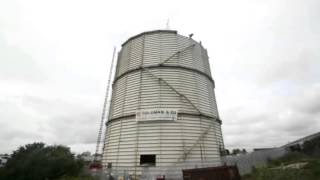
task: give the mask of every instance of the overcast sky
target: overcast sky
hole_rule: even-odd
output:
[[[194,39],[202,42],[207,49],[210,57],[211,68],[216,84],[216,95],[221,118],[223,122],[222,127],[226,148],[247,148],[279,146],[296,139],[320,131],[320,0],[264,0],[184,1],[163,0],[159,1],[121,0],[108,1],[88,0],[27,0],[0,0],[0,153],[9,153],[20,145],[40,141],[50,144],[62,144],[70,146],[74,152],[90,151],[94,150],[98,127],[112,54],[113,45],[119,49],[124,41],[135,34],[148,30],[165,29],[169,18],[169,27],[183,35],[194,33]]]

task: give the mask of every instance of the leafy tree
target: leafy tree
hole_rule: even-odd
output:
[[[239,149],[233,149],[232,152],[233,156],[234,155],[241,153],[241,150]]]
[[[225,149],[221,147],[219,148],[220,152],[220,155],[223,156],[229,155],[230,153],[228,149]]]
[[[225,149],[224,154],[225,155],[230,155],[230,151],[227,149]]]
[[[31,144],[28,144],[19,148],[15,151],[13,153],[11,157],[6,164],[5,167],[0,170],[0,179],[13,180],[47,180],[56,179],[63,176],[77,176],[81,172],[83,168],[83,164],[82,160],[75,159],[74,154],[71,153],[69,148],[61,145],[47,146],[43,143],[35,143]]]
[[[244,154],[246,154],[247,153],[246,149],[242,149],[241,153]]]
[[[247,152],[246,149],[241,149],[243,150],[236,148],[238,149],[233,149],[231,153],[231,155],[244,154],[248,153]]]
[[[230,152],[227,148],[226,153],[228,155],[230,155]]]

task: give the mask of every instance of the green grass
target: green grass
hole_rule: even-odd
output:
[[[291,152],[293,153],[288,153],[288,154],[278,159],[269,161],[268,165],[269,167],[273,167],[277,166],[290,164],[298,162],[303,162],[308,161],[312,158],[302,153],[296,152]]]
[[[81,176],[77,177],[65,176],[58,179],[56,180],[96,180],[94,178],[88,175],[86,176]]]
[[[307,156],[303,154],[299,153],[289,153],[289,154],[279,159],[270,161],[267,167],[260,168],[256,169],[254,169],[252,173],[243,177],[244,180],[320,180],[320,159]],[[297,169],[289,168],[286,169],[280,168],[286,165],[294,163],[298,163],[299,162],[307,162],[308,164],[300,169]]]

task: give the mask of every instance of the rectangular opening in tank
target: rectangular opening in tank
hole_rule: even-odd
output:
[[[107,163],[107,168],[110,169],[112,168],[112,163]]]
[[[147,154],[149,155],[140,155],[140,165],[145,166],[155,166],[156,164],[156,155],[152,154]]]

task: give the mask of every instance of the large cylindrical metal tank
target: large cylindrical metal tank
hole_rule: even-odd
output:
[[[157,30],[144,32],[128,39],[123,45],[118,57],[108,120],[107,124],[103,154],[103,164],[106,170],[111,170],[115,173],[126,173],[134,176],[155,175],[165,175],[170,178],[182,178],[181,169],[200,167],[216,166],[221,164],[220,152],[224,148],[221,130],[221,122],[219,118],[214,91],[215,85],[211,75],[207,52],[202,45],[191,38],[180,35],[176,31],[168,30]]]

